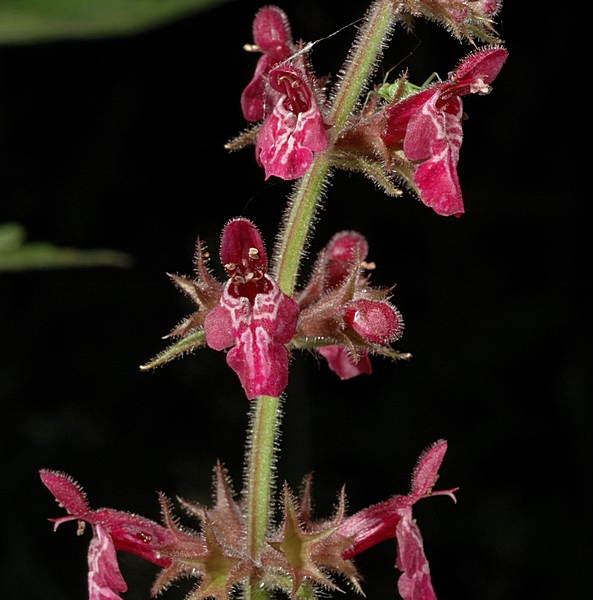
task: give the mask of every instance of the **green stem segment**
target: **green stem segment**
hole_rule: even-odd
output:
[[[329,120],[333,127],[335,139],[343,129],[355,106],[369,78],[373,73],[378,61],[381,56],[383,47],[390,37],[395,13],[395,0],[377,0],[370,8],[366,16],[362,27],[351,50],[333,100],[329,115]]]
[[[281,290],[290,297],[294,290],[301,260],[303,249],[309,235],[314,217],[321,199],[328,175],[330,163],[325,153],[319,153],[315,157],[311,166],[297,185],[295,192],[285,214],[283,233],[275,253],[274,268],[274,276]]]
[[[274,468],[274,448],[281,412],[279,399],[267,396],[261,396],[251,402],[256,403],[253,418],[249,443],[250,459],[247,476],[249,493],[247,500],[248,525],[247,534],[247,545],[250,555],[254,558],[259,558],[268,530],[268,519],[270,499],[270,491],[272,487],[272,475]]]
[[[276,439],[281,415],[280,400],[269,396],[261,396],[251,401],[256,404],[253,408],[250,437],[248,443],[249,461],[247,468],[247,548],[252,560],[259,561],[268,531],[271,495],[273,484]],[[267,596],[266,592],[256,580],[246,585],[244,591],[244,600],[264,600]]]
[[[283,292],[288,295],[293,294],[304,248],[311,230],[314,218],[326,186],[331,164],[329,154],[332,144],[346,124],[375,66],[385,41],[390,36],[395,4],[392,0],[378,0],[370,8],[347,62],[341,79],[334,96],[327,120],[332,126],[328,151],[316,155],[310,168],[298,183],[285,214],[283,231],[275,252],[274,276]],[[262,396],[251,402],[256,402],[248,451],[247,480],[247,547],[252,560],[259,562],[269,527],[270,503],[274,469],[276,440],[281,413],[280,399]],[[255,580],[244,587],[245,600],[265,600],[266,592]]]

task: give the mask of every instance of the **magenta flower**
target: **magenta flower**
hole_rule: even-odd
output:
[[[400,594],[404,600],[437,600],[432,586],[428,562],[424,553],[422,538],[418,527],[412,516],[413,505],[421,498],[438,495],[448,495],[455,501],[455,489],[433,492],[432,487],[436,481],[441,463],[447,448],[447,442],[442,440],[437,442],[420,456],[412,478],[412,489],[407,496],[396,496],[386,501],[363,510],[344,520],[337,530],[337,534],[351,540],[351,544],[342,552],[342,558],[349,559],[380,542],[390,538],[396,538],[398,543],[396,566],[403,572],[397,584]]]
[[[403,320],[397,308],[389,302],[389,289],[376,288],[369,285],[369,276],[363,274],[364,270],[372,270],[376,265],[366,262],[368,244],[364,236],[354,231],[344,231],[336,233],[321,252],[306,287],[296,297],[301,310],[297,331],[296,341],[305,344],[312,339],[321,355],[325,357],[330,368],[342,379],[349,379],[363,373],[370,374],[372,369],[368,356],[369,352],[398,357],[388,345],[401,337],[403,330]]]
[[[227,354],[227,363],[238,375],[249,400],[261,395],[280,396],[288,382],[288,354],[284,345],[289,343],[295,332],[299,309],[295,301],[284,294],[273,279],[266,274],[267,262],[266,252],[260,234],[250,220],[236,219],[229,222],[223,230],[220,253],[221,259],[230,278],[224,287],[219,303],[211,310],[205,320],[204,327],[208,346],[218,351],[234,346]]]
[[[463,107],[461,96],[475,93],[484,95],[490,92],[490,84],[498,74],[509,53],[502,47],[489,47],[468,55],[450,75],[448,81],[437,83],[386,108],[384,126],[380,136],[387,149],[392,150],[402,149],[406,158],[417,164],[413,179],[423,203],[433,208],[437,213],[445,216],[454,215],[459,216],[464,212],[462,196],[457,174],[457,167],[462,139],[462,126]]]
[[[289,181],[303,176],[312,163],[314,152],[321,152],[327,148],[328,141],[320,110],[305,72],[293,66],[278,66],[270,71],[268,84],[272,90],[278,93],[279,98],[272,111],[266,118],[257,136],[256,151],[256,158],[265,168],[266,179],[273,175]]]
[[[272,100],[272,106],[276,103],[270,98],[266,100],[266,89],[267,77],[271,69],[277,64],[289,58],[294,52],[289,21],[283,10],[275,6],[267,6],[260,9],[256,15],[253,24],[253,34],[255,45],[247,48],[254,51],[259,51],[263,53],[258,61],[255,73],[251,81],[242,93],[241,100],[242,111],[246,120],[252,122],[261,120],[264,116],[265,106]]]
[[[127,591],[127,586],[120,572],[116,556],[116,549],[129,552],[160,566],[167,567],[172,563],[171,559],[160,552],[175,541],[173,534],[166,528],[150,520],[133,514],[108,509],[90,510],[86,496],[78,484],[66,474],[49,470],[41,470],[40,475],[43,482],[70,515],[50,520],[55,523],[54,530],[62,523],[74,520],[78,521],[78,535],[83,532],[85,523],[91,524],[93,531],[93,537],[89,546],[88,557],[89,572],[88,576],[89,600],[115,600],[120,598],[119,593]]]

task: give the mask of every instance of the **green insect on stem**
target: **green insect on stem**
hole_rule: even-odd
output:
[[[435,79],[440,82],[441,80],[437,73],[433,72],[427,80],[420,86],[415,85],[407,81],[405,76],[398,78],[392,83],[388,83],[384,82],[375,92],[377,95],[388,102],[392,100],[397,94],[401,100],[429,86]]]

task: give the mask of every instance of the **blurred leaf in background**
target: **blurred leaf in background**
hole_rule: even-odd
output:
[[[16,271],[46,268],[60,268],[102,266],[129,267],[132,263],[131,257],[124,253],[107,249],[79,250],[71,248],[60,248],[50,243],[44,242],[25,243],[26,231],[22,226],[16,223],[0,224],[0,271]]]
[[[169,22],[182,17],[222,3],[223,0],[0,0],[0,44],[29,43],[68,39],[94,38],[123,35],[140,31]]]

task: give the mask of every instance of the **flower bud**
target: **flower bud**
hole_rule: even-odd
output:
[[[403,320],[398,310],[386,301],[375,301],[360,299],[349,303],[346,307],[344,315],[344,322],[346,326],[356,332],[363,340],[373,344],[383,345],[393,341],[400,337],[403,329]]]

